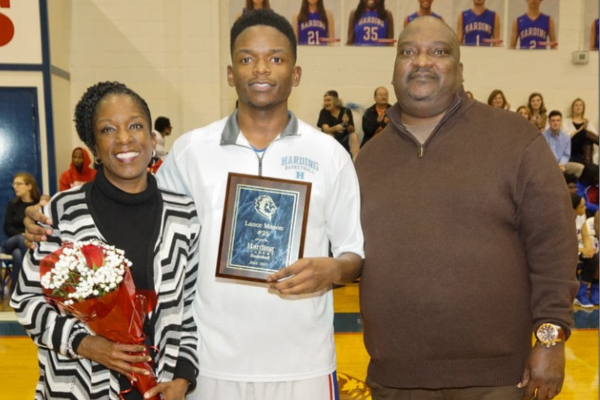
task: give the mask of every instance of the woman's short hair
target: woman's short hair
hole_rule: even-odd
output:
[[[146,117],[149,130],[152,125],[152,121],[149,108],[145,100],[135,92],[120,82],[101,82],[89,87],[83,95],[75,107],[74,120],[77,132],[79,137],[94,154],[96,147],[96,142],[94,134],[94,122],[96,110],[99,102],[105,97],[109,95],[122,94],[131,97],[140,107]]]

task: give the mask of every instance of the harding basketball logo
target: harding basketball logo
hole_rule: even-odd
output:
[[[304,173],[307,172],[311,174],[314,174],[319,171],[319,163],[316,161],[306,157],[298,156],[285,156],[281,158],[281,166],[286,170],[296,170],[296,180],[302,180],[306,179]]]

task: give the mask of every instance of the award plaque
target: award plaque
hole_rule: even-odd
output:
[[[268,276],[298,260],[302,255],[309,205],[311,184],[307,182],[294,181],[233,173],[229,173],[228,179],[216,272],[217,277],[265,282]]]

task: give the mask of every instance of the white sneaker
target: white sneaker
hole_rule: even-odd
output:
[[[580,299],[576,297],[574,300],[574,304],[583,308],[593,308],[594,306],[590,301],[590,300],[586,298]]]

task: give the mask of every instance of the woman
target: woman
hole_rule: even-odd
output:
[[[584,199],[579,195],[575,193],[571,193],[572,204],[575,217],[579,246],[579,258],[581,265],[580,287],[575,299],[575,304],[585,308],[591,308],[594,304],[598,305],[598,254],[593,246],[586,221],[586,208]],[[591,300],[588,296],[588,291],[591,283]]]
[[[302,0],[301,7],[299,13],[294,16],[292,20],[292,25],[297,41],[299,45],[322,45],[331,44],[335,38],[335,30],[333,14],[324,8],[323,0]]]
[[[510,110],[510,104],[508,103],[504,94],[501,90],[497,89],[491,92],[488,98],[488,105],[492,106],[492,107]]]
[[[536,92],[531,94],[529,98],[527,106],[529,111],[531,121],[538,129],[541,133],[546,128],[547,118],[547,110],[544,104],[543,98],[541,94]]]
[[[137,289],[156,290],[158,302],[147,318],[144,329],[148,345],[155,347],[159,352],[154,364],[158,385],[148,391],[149,396],[161,394],[163,399],[180,400],[195,386],[198,364],[196,352],[197,332],[191,312],[197,269],[198,221],[192,199],[158,189],[154,178],[146,169],[152,155],[154,140],[151,130],[151,116],[146,102],[137,94],[121,83],[105,82],[89,87],[75,108],[76,129],[80,138],[88,147],[100,165],[95,180],[80,187],[55,195],[43,212],[53,220],[53,237],[39,245],[31,257],[25,260],[17,289],[11,301],[20,321],[37,346],[40,372],[36,398],[92,398],[117,399],[120,393],[126,399],[142,399],[143,394],[133,390],[126,394],[133,373],[141,373],[142,369],[135,367],[131,363],[149,361],[141,353],[145,346],[118,344],[91,333],[84,323],[46,301],[40,284],[39,263],[45,256],[58,249],[63,241],[80,241],[98,238],[125,251],[125,256],[132,262],[131,271]],[[56,386],[55,382],[64,380],[66,375],[71,383],[67,387]]]
[[[59,191],[63,191],[73,187],[77,187],[94,179],[96,173],[95,169],[90,168],[91,160],[86,150],[80,147],[76,147],[72,152],[72,159],[68,170],[61,174],[59,182]]]
[[[7,235],[8,239],[5,244],[4,251],[12,256],[11,293],[13,292],[16,284],[19,272],[22,266],[23,258],[27,250],[24,240],[24,236],[25,228],[23,223],[26,207],[37,204],[41,196],[35,178],[30,174],[26,172],[18,172],[13,177],[13,182],[12,186],[16,197],[8,203],[5,215],[4,224],[4,230]]]
[[[585,102],[580,98],[576,98],[571,105],[571,115],[563,120],[563,130],[571,136],[571,152],[570,161],[573,162],[587,165],[593,162],[593,145],[599,145],[599,137],[594,126],[585,117]]]
[[[527,106],[522,105],[517,108],[516,112],[522,116],[526,119],[531,122],[529,108],[528,110]]]
[[[323,132],[332,136],[348,151],[354,161],[359,151],[359,144],[358,135],[355,131],[353,116],[351,110],[345,107],[339,97],[338,92],[333,89],[325,93],[323,108],[320,113],[317,125]]]
[[[359,0],[357,8],[351,11],[348,26],[348,34],[347,45],[369,45],[374,46],[393,45],[394,41],[394,23],[392,13],[385,8],[385,0]]]
[[[269,1],[270,0],[246,0],[245,3],[245,7],[236,15],[235,20],[239,19],[239,17],[245,13],[253,10],[263,8],[270,9],[271,7]]]

